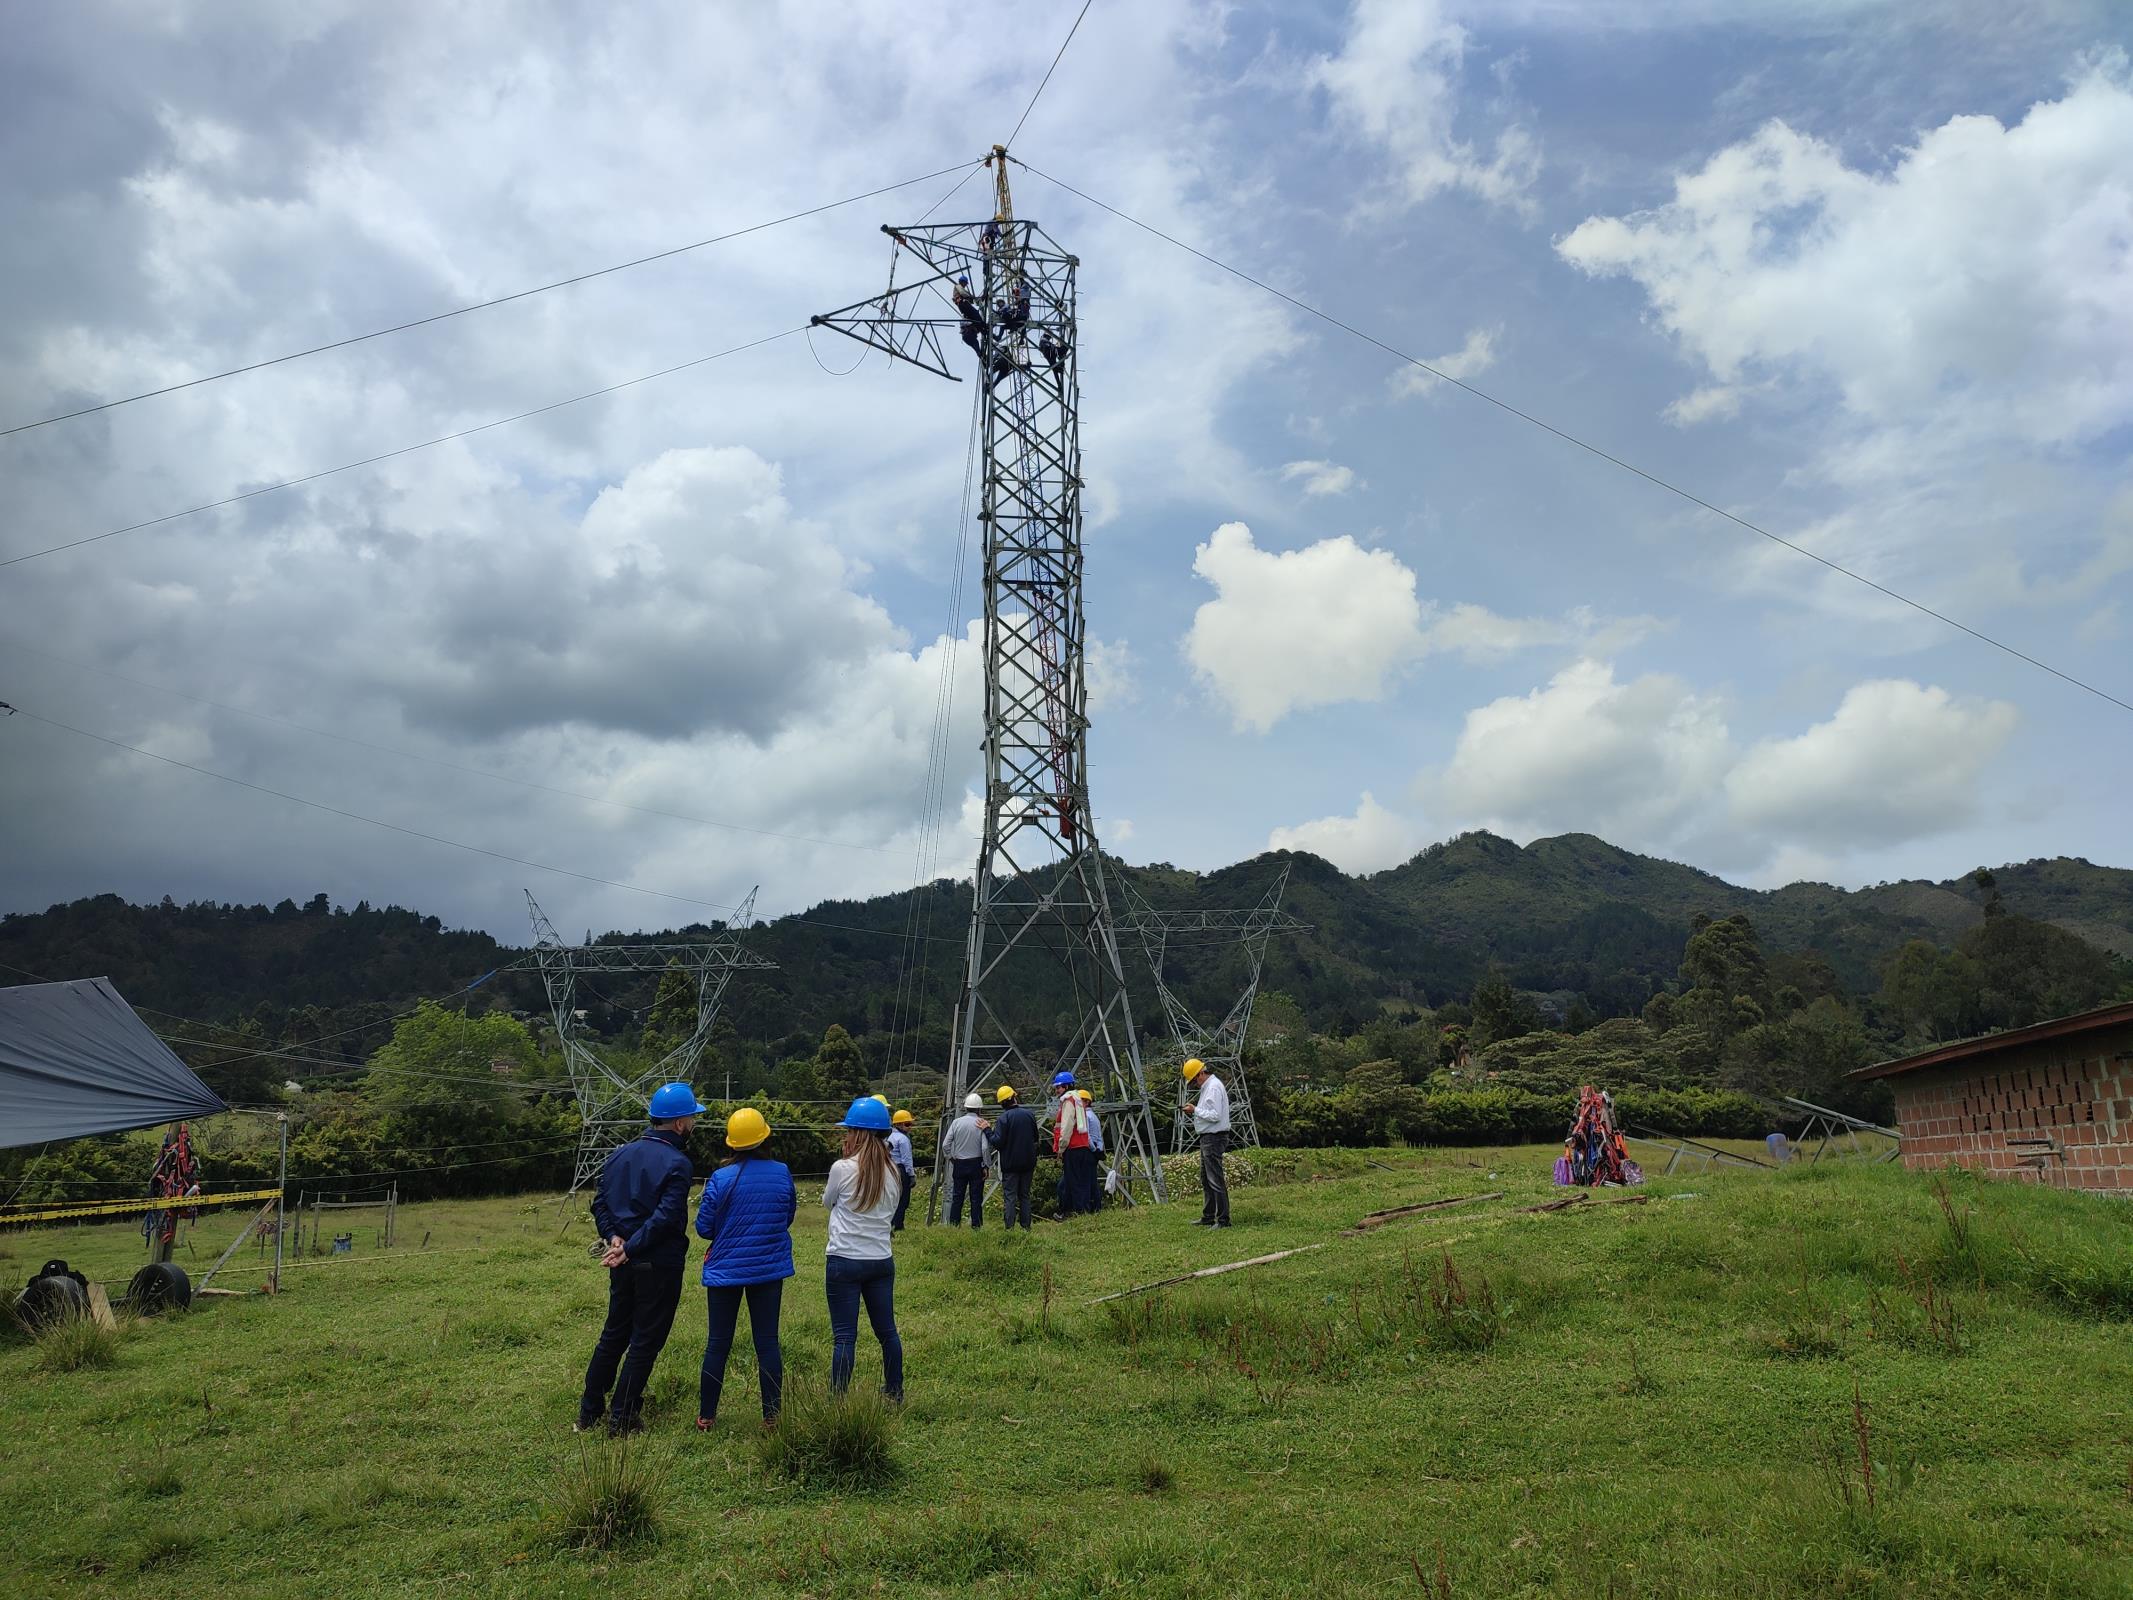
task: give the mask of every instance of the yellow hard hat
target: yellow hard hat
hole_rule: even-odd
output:
[[[1016,1098],[1016,1092],[1011,1085],[1003,1084],[997,1088],[995,1099],[996,1103],[1004,1104]]]
[[[897,1110],[891,1116],[892,1125],[900,1126],[911,1124],[916,1120],[910,1110]]]
[[[770,1128],[762,1112],[753,1107],[743,1106],[729,1116],[726,1127],[726,1143],[729,1148],[737,1150],[752,1149],[769,1138]]]
[[[891,1104],[889,1100],[884,1094],[876,1093],[868,1097],[885,1106]]]
[[[1183,1077],[1188,1080],[1206,1071],[1204,1063],[1197,1058],[1187,1059],[1183,1064],[1182,1071]]]
[[[1091,1091],[1084,1089],[1075,1090],[1078,1099],[1085,1103],[1090,1103],[1094,1100]]]

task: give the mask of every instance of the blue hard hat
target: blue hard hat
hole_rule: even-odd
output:
[[[649,1098],[648,1116],[651,1121],[665,1120],[703,1113],[705,1109],[697,1100],[689,1084],[674,1081],[661,1087]]]
[[[847,1129],[886,1132],[891,1131],[891,1114],[888,1106],[871,1097],[862,1097],[854,1100],[840,1126]]]
[[[1069,1071],[1061,1071],[1050,1081],[1053,1088],[1072,1087],[1076,1084],[1075,1075]]]

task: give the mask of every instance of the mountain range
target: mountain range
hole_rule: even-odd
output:
[[[1746,914],[1770,952],[1818,952],[1847,991],[1872,992],[1888,957],[1912,938],[1947,946],[1982,919],[1987,890],[1973,874],[1936,882],[1909,880],[1853,890],[1803,882],[1764,892],[1577,833],[1519,844],[1479,831],[1442,843],[1387,871],[1357,878],[1308,853],[1275,852],[1204,875],[1165,865],[1108,865],[1159,909],[1254,906],[1284,867],[1290,872],[1284,907],[1310,926],[1269,945],[1264,985],[1291,998],[1316,1030],[1345,1034],[1381,1013],[1462,999],[1494,968],[1520,989],[1563,1002],[1580,995],[1597,1015],[1630,1014],[1674,978],[1693,917]],[[323,894],[274,906],[130,904],[112,894],[0,918],[0,959],[19,977],[109,975],[136,1005],[159,1011],[158,1025],[252,1023],[269,1040],[319,1040],[335,1024],[369,1023],[423,995],[452,993],[492,969],[506,969],[483,991],[531,1013],[543,1009],[537,978],[511,965],[522,953],[483,933],[445,929],[437,918],[398,908],[334,907]],[[749,942],[780,969],[733,985],[724,1014],[737,1040],[772,1057],[810,1051],[831,1022],[842,1022],[877,1060],[941,1061],[961,968],[969,888],[945,878],[912,893],[824,904],[755,929]],[[2007,910],[2055,924],[2117,956],[2133,956],[2133,872],[2060,856],[1993,868],[1992,883]],[[1168,975],[1191,1004],[1219,1014],[1244,976],[1241,956],[1232,948],[1184,952]],[[595,1026],[624,1035],[650,1007],[650,982],[586,995]],[[1161,1016],[1136,947],[1124,944],[1143,1028]],[[324,1048],[345,1055],[376,1046],[382,1035],[365,1026]]]

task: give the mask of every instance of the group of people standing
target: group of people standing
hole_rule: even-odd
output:
[[[688,1084],[672,1082],[651,1096],[647,1132],[608,1156],[591,1201],[609,1277],[608,1313],[585,1376],[576,1427],[631,1432],[640,1426],[644,1390],[678,1312],[687,1252],[688,1198],[695,1176],[686,1143],[704,1109]],[[695,1232],[707,1242],[700,1271],[708,1315],[696,1427],[714,1427],[741,1308],[748,1312],[766,1425],[780,1414],[784,1376],[780,1332],[784,1282],[796,1275],[791,1233],[799,1201],[791,1170],[766,1152],[771,1130],[761,1111],[744,1105],[728,1117],[724,1142],[732,1157],[705,1182],[694,1218]],[[893,1234],[903,1228],[918,1174],[907,1130],[914,1118],[877,1095],[855,1099],[841,1122],[841,1154],[828,1173],[821,1202],[827,1214],[824,1289],[832,1332],[831,1389],[844,1393],[854,1375],[861,1308],[882,1350],[883,1390],[893,1402],[903,1399],[903,1350],[895,1320]],[[996,1090],[997,1116],[987,1120],[982,1095],[972,1091],[939,1143],[953,1182],[946,1220],[958,1227],[967,1202],[972,1229],[980,1228],[989,1168],[999,1171],[1005,1227],[1031,1229],[1033,1178],[1045,1132],[1012,1085]],[[1103,1128],[1091,1094],[1064,1071],[1054,1076],[1050,1150],[1060,1160],[1059,1215],[1098,1210],[1097,1158],[1104,1150]],[[1228,1090],[1198,1059],[1184,1063],[1185,1104],[1198,1137],[1204,1205],[1196,1226],[1230,1226],[1224,1161],[1230,1130]]]
[[[1032,1179],[1044,1133],[1034,1113],[1022,1107],[1015,1088],[1004,1084],[997,1089],[998,1119],[987,1121],[983,1097],[974,1091],[965,1096],[962,1114],[949,1124],[940,1143],[940,1158],[949,1163],[951,1188],[947,1217],[950,1226],[960,1226],[967,1201],[972,1229],[980,1228],[989,1173],[998,1170],[1006,1227],[1030,1228]],[[1098,1211],[1105,1185],[1099,1182],[1099,1158],[1106,1152],[1103,1125],[1090,1090],[1077,1086],[1074,1073],[1063,1071],[1053,1077],[1049,1148],[1061,1165],[1056,1212],[1062,1217]],[[1224,1159],[1231,1130],[1227,1087],[1196,1058],[1184,1063],[1185,1101],[1178,1114],[1191,1117],[1200,1150],[1204,1208],[1197,1225],[1228,1227],[1230,1219]]]
[[[687,1084],[673,1083],[652,1095],[646,1134],[614,1151],[605,1164],[591,1204],[609,1273],[609,1310],[585,1377],[575,1428],[632,1432],[641,1426],[643,1392],[677,1313],[687,1250],[687,1199],[695,1174],[685,1144],[703,1110]],[[784,1385],[780,1327],[784,1281],[796,1275],[791,1235],[799,1200],[790,1168],[764,1152],[771,1131],[760,1110],[743,1106],[728,1117],[725,1143],[734,1158],[716,1170],[703,1188],[693,1225],[707,1244],[700,1273],[707,1304],[707,1339],[700,1380],[697,1429],[714,1427],[741,1306],[747,1305],[766,1425],[778,1417]],[[855,1099],[842,1122],[842,1154],[829,1171],[822,1202],[828,1216],[824,1288],[832,1330],[831,1388],[843,1393],[853,1376],[861,1305],[882,1350],[884,1393],[899,1403],[903,1393],[902,1348],[894,1317],[892,1236],[907,1208],[915,1174],[908,1141],[883,1098]]]

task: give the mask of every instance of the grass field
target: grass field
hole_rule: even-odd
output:
[[[581,1222],[563,1239],[555,1203],[461,1202],[403,1208],[399,1248],[293,1266],[281,1297],[229,1300],[127,1329],[108,1368],[47,1372],[34,1345],[0,1347],[0,1594],[269,1595],[779,1593],[1067,1597],[1334,1594],[1465,1596],[2133,1596],[2133,1208],[2100,1199],[1831,1161],[1781,1174],[1714,1170],[1652,1182],[1647,1203],[1540,1213],[1554,1150],[1293,1153],[1279,1182],[1236,1189],[1229,1233],[1188,1228],[1195,1206],[1112,1213],[1015,1237],[913,1228],[900,1238],[898,1298],[910,1383],[887,1486],[840,1495],[772,1474],[761,1459],[745,1333],[716,1433],[692,1431],[704,1311],[693,1281],[652,1389],[654,1424],[635,1454],[652,1493],[656,1531],[607,1552],[568,1549],[558,1535],[558,1497],[589,1460],[567,1428],[605,1292]],[[803,1185],[799,1278],[787,1288],[785,1353],[791,1381],[820,1380],[828,1364],[820,1215]],[[137,1234],[109,1227],[0,1238],[0,1277],[13,1284],[55,1253],[122,1283],[140,1258]],[[1092,1297],[1203,1265],[1322,1242],[1287,1261],[1100,1307]],[[1498,1189],[1505,1197],[1344,1235],[1365,1212]],[[235,1224],[202,1224],[200,1270]],[[863,1331],[860,1383],[880,1370]]]

